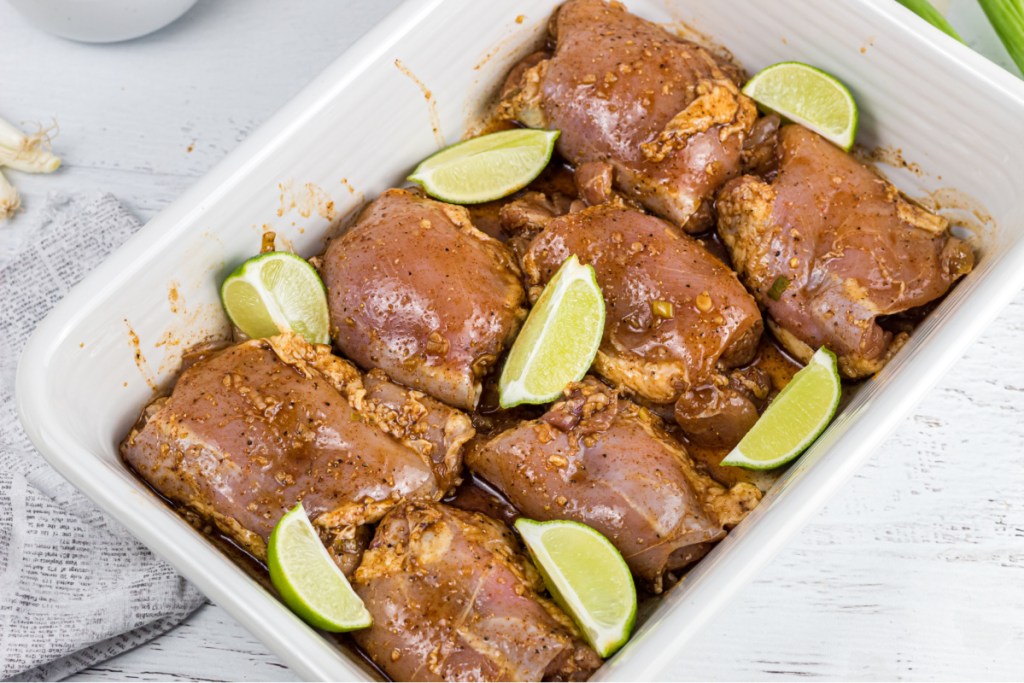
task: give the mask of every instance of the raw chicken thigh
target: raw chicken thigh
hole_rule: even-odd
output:
[[[879,371],[907,339],[906,333],[892,334],[877,319],[929,303],[945,294],[956,280],[973,269],[974,255],[968,244],[950,234],[946,220],[905,200],[891,184],[821,137],[799,125],[787,125],[780,131],[777,175],[771,183],[748,175],[725,185],[717,201],[719,232],[731,255],[734,267],[769,315],[769,325],[789,351],[806,363],[816,348],[823,345],[837,354],[842,375],[859,379]]]
[[[277,521],[300,500],[341,567],[350,571],[358,560],[361,527],[380,519],[389,509],[403,500],[438,500],[457,482],[461,467],[461,448],[475,433],[467,416],[418,393],[394,385],[378,374],[364,379],[352,365],[330,354],[328,346],[312,346],[296,335],[239,343],[200,360],[183,372],[171,395],[152,402],[120,447],[125,461],[164,496],[207,525],[211,523],[258,559],[266,559],[266,542]]]
[[[758,503],[760,492],[750,484],[738,484],[729,490],[697,471],[683,447],[661,429],[659,417],[625,399],[596,379],[589,378],[566,389],[565,397],[540,418],[524,422],[489,439],[474,441],[466,453],[467,467],[495,487],[524,515],[536,520],[571,519],[598,529],[620,550],[634,574],[647,581],[655,592],[661,591],[664,572],[685,567],[699,558]]]
[[[616,187],[651,210],[694,233],[712,225],[711,199],[722,183],[740,174],[745,144],[758,117],[754,103],[739,92],[739,72],[697,44],[676,38],[657,25],[628,13],[621,4],[599,0],[570,0],[561,6],[552,20],[554,55],[532,55],[511,71],[499,113],[531,127],[561,130],[557,151],[572,164],[602,163],[610,166]]]
[[[466,209],[428,199],[406,190],[392,189],[371,203],[348,231],[331,241],[321,259],[321,272],[328,291],[332,337],[339,351],[365,369],[379,367],[395,380],[459,408],[474,409],[481,393],[481,380],[495,364],[525,318],[525,298],[518,270],[509,248],[473,227]]]
[[[353,586],[374,618],[372,627],[352,633],[357,644],[395,681],[437,681],[454,680],[501,681],[584,680],[602,663],[597,654],[586,645],[572,621],[549,599],[542,597],[543,583],[507,526],[482,514],[462,511],[443,504],[411,503],[397,507],[383,519],[353,578]]]
[[[764,326],[756,303],[731,270],[697,241],[665,221],[612,202],[590,207],[551,219],[529,245],[521,264],[533,298],[566,258],[574,254],[584,263],[593,265],[606,302],[606,330],[593,367],[597,373],[652,403],[677,403],[681,426],[702,441],[732,446],[757,418],[759,404],[769,389],[755,381],[740,381],[746,373],[732,371],[753,359]]]

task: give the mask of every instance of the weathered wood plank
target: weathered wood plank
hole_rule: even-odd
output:
[[[287,681],[298,680],[293,673],[224,611],[208,603],[199,609],[189,620],[147,645],[107,661],[73,677],[68,680],[164,680]]]
[[[674,679],[786,679],[795,677],[897,679],[1024,679],[1024,467],[1021,463],[1024,421],[1024,296],[1020,296],[845,489],[678,659]],[[60,120],[58,147],[68,166],[53,177],[15,176],[27,208],[15,225],[0,228],[0,259],[23,238],[49,191],[110,191],[146,219],[167,205],[397,2],[307,0],[301,6],[263,0],[204,0],[182,22],[144,41],[104,47],[73,44],[31,30],[6,3],[0,3],[0,73],[4,74],[0,114],[14,120]],[[184,624],[150,644],[80,674],[78,680],[291,680],[295,676],[222,610],[209,604]]]

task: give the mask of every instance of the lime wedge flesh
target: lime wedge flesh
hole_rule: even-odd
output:
[[[520,190],[537,177],[550,161],[559,131],[531,129],[515,129],[481,136],[452,145],[427,158],[415,169],[408,179],[421,185],[430,196],[446,202],[458,204],[475,204],[499,199]]]
[[[263,338],[286,332],[301,334],[311,343],[329,343],[329,318],[326,290],[316,270],[306,261],[297,255],[285,252],[270,252],[247,260],[226,279],[221,288],[222,303],[232,322],[250,338]]]
[[[622,556],[609,540],[592,528],[574,521],[560,520],[541,522],[520,518],[515,524],[554,599],[577,623],[589,643],[601,657],[608,657],[627,641],[635,624],[637,597],[632,575]]]
[[[580,264],[576,256],[571,256],[561,266],[546,286],[524,324],[509,353],[499,381],[500,405],[507,408],[524,403],[536,404],[550,402],[559,396],[567,384],[581,380],[590,367],[600,345],[605,323],[605,303],[592,266]]]
[[[783,465],[798,456],[820,435],[834,416],[841,394],[841,385],[834,354],[823,347],[812,356],[808,365],[796,373],[739,443],[720,464],[753,469],[770,469]]]
[[[802,125],[821,135],[843,149],[848,151],[854,143],[858,122],[858,110],[853,96],[845,85],[827,72],[801,62],[782,62],[765,68],[748,81],[742,91],[765,108],[775,112],[789,120]]]
[[[285,515],[275,527],[268,542],[268,566],[272,583],[289,607],[310,625],[330,632],[342,632],[369,627],[373,620],[361,600],[330,556],[309,520],[300,503]]]

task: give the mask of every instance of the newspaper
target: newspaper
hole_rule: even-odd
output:
[[[139,227],[139,223],[110,195],[51,198],[41,225],[18,256],[0,262],[0,522],[0,680],[57,680],[136,646],[173,627],[204,602],[203,595],[152,554],[49,467],[31,445],[18,420],[14,402],[14,382],[18,358],[30,333],[55,303],[76,283]],[[12,227],[0,226],[1,241]]]

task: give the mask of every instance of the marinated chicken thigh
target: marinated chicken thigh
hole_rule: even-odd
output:
[[[929,303],[945,294],[954,282],[973,268],[974,256],[968,244],[950,234],[946,220],[906,201],[892,185],[817,134],[795,124],[780,129],[777,177],[770,183],[748,175],[728,183],[717,199],[719,232],[731,255],[734,267],[769,315],[769,325],[789,351],[805,362],[821,344],[837,354],[842,375],[849,378],[865,377],[879,371],[907,339],[906,333],[892,334],[877,319]]]
[[[465,208],[434,201],[405,190],[392,189],[370,204],[350,230],[330,242],[322,259],[321,270],[328,293],[333,340],[339,350],[365,369],[379,367],[394,379],[459,408],[473,409],[479,400],[482,378],[491,369],[525,317],[524,296],[518,268],[507,246],[475,229]]]
[[[357,644],[395,681],[433,681],[456,680],[497,681],[585,680],[602,663],[597,654],[586,645],[571,620],[551,601],[541,596],[543,583],[507,526],[482,514],[462,511],[443,504],[413,503],[397,506],[383,519],[351,583],[373,617],[372,627],[352,633]]]
[[[701,416],[718,420],[711,429],[707,420],[692,432],[704,441],[725,442],[746,431],[759,414],[755,403],[765,397],[767,389],[755,398],[741,381],[730,382],[729,370],[752,361],[764,326],[756,303],[729,268],[696,241],[667,222],[612,202],[590,207],[549,220],[541,233],[533,240],[521,261],[532,298],[571,254],[594,267],[606,302],[606,328],[594,365],[595,372],[653,403],[681,403],[678,410],[684,429],[696,424],[690,417]]]
[[[378,373],[363,379],[352,365],[330,354],[329,346],[312,346],[296,335],[284,335],[234,345],[200,360],[183,372],[171,395],[152,402],[120,447],[125,461],[164,496],[204,523],[213,525],[259,559],[265,559],[267,539],[280,517],[300,501],[342,568],[350,571],[358,560],[361,527],[380,519],[389,509],[403,500],[438,500],[457,483],[461,466],[461,447],[475,433],[467,416],[419,393],[393,385]]]
[[[672,36],[661,27],[628,13],[620,3],[600,0],[568,0],[551,21],[556,48],[553,55],[532,55],[512,70],[505,88],[499,114],[531,127],[559,129],[558,151],[565,159],[579,166],[596,162],[610,165],[616,187],[661,215],[696,233],[712,225],[711,198],[722,183],[739,174],[746,140],[757,118],[755,104],[738,90],[739,71],[696,44]]]
[[[536,520],[569,519],[587,524],[604,534],[620,551],[633,572],[660,592],[664,573],[691,564],[709,550],[710,544],[724,537],[726,528],[738,523],[760,500],[760,492],[750,484],[738,484],[728,490],[696,470],[683,447],[661,429],[659,419],[592,377],[566,388],[565,397],[539,419],[526,421],[487,440],[476,440],[467,449],[466,464],[472,471],[498,489],[522,514]]]

